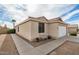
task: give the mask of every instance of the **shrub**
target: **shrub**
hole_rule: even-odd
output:
[[[8,34],[13,33],[15,33],[15,29],[9,29],[8,32]]]
[[[40,39],[38,38],[36,38],[36,42],[39,42]]]
[[[49,34],[47,38],[49,39],[53,39],[52,38]]]
[[[77,36],[77,33],[70,33],[71,36]]]

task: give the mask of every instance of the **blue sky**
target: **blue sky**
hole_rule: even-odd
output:
[[[44,16],[48,19],[59,17],[63,18],[61,19],[68,23],[74,24],[78,24],[79,22],[79,4],[32,4],[34,5],[28,4],[0,4],[0,25],[8,24],[6,25],[11,28],[12,27],[12,23],[11,20],[14,19],[16,20],[16,24],[17,24],[23,21],[28,18],[28,16],[38,17],[43,16]]]

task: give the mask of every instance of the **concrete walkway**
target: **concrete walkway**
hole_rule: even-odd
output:
[[[11,34],[12,37],[14,41],[17,48],[19,54],[24,55],[22,54],[28,53],[26,52],[31,50],[29,49],[33,49],[33,46],[32,46],[21,38],[19,37],[15,34]]]
[[[34,47],[25,41],[21,38],[19,37],[15,34],[11,34],[16,46],[18,50],[19,54],[24,55],[46,55],[47,54],[53,50],[58,47],[65,42],[67,38],[65,37],[55,40],[52,41],[45,44],[41,45],[37,47]]]
[[[27,53],[25,54],[29,55],[27,54],[31,55],[29,54],[34,55],[46,55],[47,54],[58,47],[66,41],[66,39],[57,39],[59,40],[55,40],[42,45],[37,47],[34,49],[33,49]]]
[[[0,49],[5,39],[6,35],[7,34],[1,34],[0,37]]]

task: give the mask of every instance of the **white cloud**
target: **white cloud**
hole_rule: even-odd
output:
[[[57,5],[53,4],[55,5],[51,4],[25,4],[27,5],[23,4],[25,5],[21,4],[17,5],[18,4],[6,4],[8,5],[4,4],[5,7],[7,8],[8,12],[13,18],[14,19],[16,20],[16,24],[17,24],[23,21],[29,16],[39,17],[40,16],[46,16],[47,19],[48,17],[48,19],[57,17],[69,11],[74,8],[74,5],[64,4],[62,4],[58,5],[60,4]],[[70,16],[67,16],[62,18],[66,18],[65,19],[69,17]],[[7,24],[9,24],[8,22]]]
[[[63,17],[63,20],[67,20],[68,19],[72,16],[77,13],[79,13],[79,10],[76,10],[70,13],[66,16]]]
[[[27,11],[19,10],[16,9],[16,6],[18,7],[17,5],[10,4],[10,5],[5,5],[5,6],[8,10],[10,12],[10,14],[12,14],[12,17],[14,15],[18,16],[19,13],[19,17],[22,16],[23,19],[23,16],[42,16],[42,15],[46,15],[47,16],[48,15],[49,17],[52,17],[52,18],[56,16],[58,16],[61,15],[62,13],[65,13],[67,11],[71,10],[74,7],[72,5],[63,5],[61,4],[61,5],[52,5],[52,4],[50,4],[48,5],[48,4],[40,4],[39,6],[38,4],[29,4],[25,6],[25,9],[27,9]],[[21,5],[18,5],[24,8],[24,6]],[[64,11],[65,11],[65,12]]]
[[[31,5],[33,4],[28,4],[27,6],[27,10],[29,13],[34,12],[35,12],[38,6],[38,5],[35,4]]]

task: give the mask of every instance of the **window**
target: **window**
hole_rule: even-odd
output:
[[[19,25],[18,27],[18,33],[19,31]]]
[[[38,28],[38,32],[40,33],[44,33],[45,29],[44,27],[44,23],[39,23]]]

